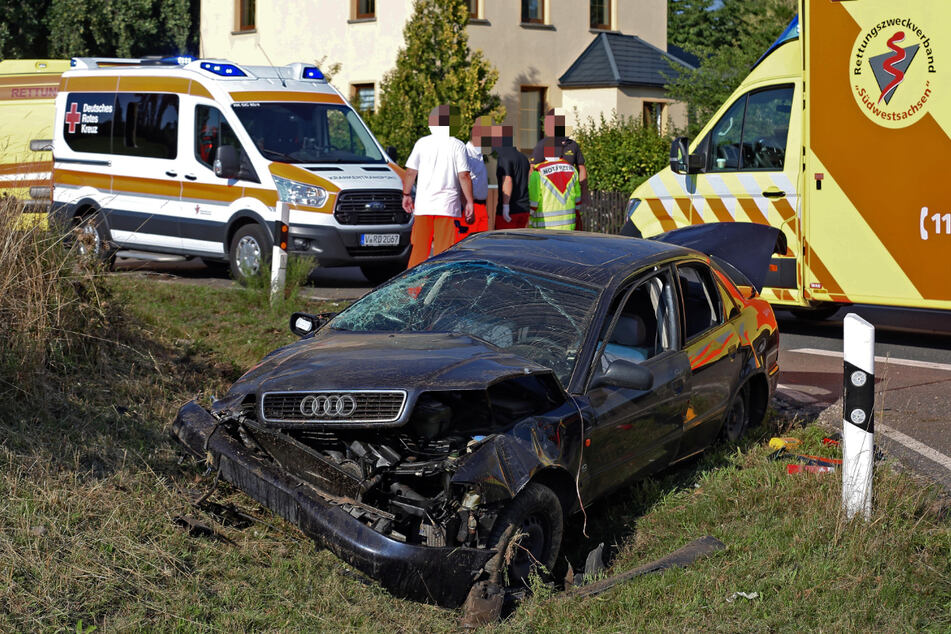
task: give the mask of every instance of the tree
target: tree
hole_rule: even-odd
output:
[[[670,138],[660,133],[652,127],[644,125],[639,117],[625,117],[613,111],[610,120],[601,114],[598,121],[590,117],[585,122],[575,127],[572,135],[584,150],[590,190],[630,192],[648,178],[669,164]]]
[[[677,68],[676,76],[672,73],[667,89],[670,96],[688,104],[689,110],[688,134],[694,136],[725,101],[748,73],[751,67],[789,23],[796,12],[797,0],[723,0],[718,8],[713,9],[710,0],[671,0],[672,9],[669,15],[669,37],[671,42],[700,57],[701,63],[697,70]]]
[[[416,0],[413,13],[404,28],[404,47],[399,50],[395,67],[384,75],[380,88],[381,95],[378,112],[369,118],[369,124],[383,145],[395,147],[400,157],[405,160],[417,139],[428,134],[427,117],[432,108],[445,102],[460,107],[464,129],[453,132],[468,140],[468,129],[477,116],[488,114],[499,120],[504,117],[504,109],[498,96],[489,94],[499,75],[480,51],[470,51],[466,29],[469,18],[469,9],[467,0]]]
[[[7,2],[0,9],[0,59],[13,58],[47,58],[48,28],[44,19],[49,9],[50,0],[31,0],[33,1]]]
[[[49,33],[49,55],[55,57],[95,56],[100,57],[136,57],[148,55],[178,55],[197,51],[198,14],[196,9],[200,0],[51,0],[48,19]]]

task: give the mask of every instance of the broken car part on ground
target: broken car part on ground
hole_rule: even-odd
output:
[[[721,434],[732,441],[763,416],[777,376],[778,336],[773,312],[756,291],[777,241],[776,229],[730,222],[711,235],[713,256],[702,254],[704,240],[691,228],[665,235],[667,243],[595,234],[534,231],[492,232],[474,236],[373,291],[334,318],[296,314],[291,325],[303,340],[270,353],[207,411],[193,401],[181,408],[172,432],[195,456],[208,459],[229,481],[397,595],[452,606],[461,605],[473,584],[494,574],[502,584],[523,584],[536,563],[552,569],[560,550],[566,517],[620,486],[705,449]],[[512,547],[493,572],[490,558]],[[697,251],[673,245],[686,238]]]

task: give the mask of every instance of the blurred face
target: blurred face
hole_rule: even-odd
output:
[[[554,114],[549,114],[545,116],[544,122],[545,136],[565,136],[565,130],[566,124],[564,115]]]
[[[430,113],[428,123],[430,127],[448,129],[451,134],[461,128],[461,116],[458,107],[447,104],[435,107]]]

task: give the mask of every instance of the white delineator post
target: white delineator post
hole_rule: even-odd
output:
[[[860,511],[868,520],[871,510],[874,445],[874,424],[873,419],[874,397],[874,326],[854,313],[848,313],[844,320],[844,386],[843,409],[843,462],[842,467],[843,481],[842,504],[847,517],[851,518]]]
[[[289,204],[282,201],[277,204],[276,210],[279,216],[274,232],[271,273],[271,291],[270,298],[271,304],[283,294],[285,284],[287,261],[287,243],[288,233],[287,229],[289,218]]]

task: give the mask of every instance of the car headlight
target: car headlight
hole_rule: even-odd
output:
[[[275,176],[274,177],[275,184],[280,200],[288,203],[316,207],[321,207],[326,203],[328,196],[327,190],[321,187],[302,183]]]

